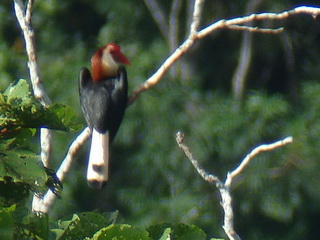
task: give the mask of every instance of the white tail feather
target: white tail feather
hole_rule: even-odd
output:
[[[93,182],[99,183],[103,185],[108,179],[109,152],[109,134],[108,130],[107,132],[103,134],[98,132],[94,129],[92,129],[92,136],[90,152],[88,165],[87,176],[88,183]]]

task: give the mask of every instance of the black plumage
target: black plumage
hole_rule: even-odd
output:
[[[80,73],[79,80],[79,86],[80,102],[84,117],[89,127],[94,129],[100,133],[104,133],[109,130],[109,143],[111,143],[117,132],[123,118],[127,103],[128,85],[126,71],[124,67],[119,67],[118,73],[116,77],[107,78],[94,82],[90,72],[87,68],[83,68]]]

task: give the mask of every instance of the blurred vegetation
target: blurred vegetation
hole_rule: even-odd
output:
[[[87,155],[87,145],[78,153],[76,163],[63,183],[62,199],[56,201],[50,214],[50,219],[57,219],[83,211],[113,212],[118,210],[126,223],[144,227],[165,222],[195,224],[211,236],[225,237],[222,228],[222,214],[217,191],[201,179],[175,142],[175,134],[179,129],[186,134],[186,141],[195,156],[208,171],[224,178],[254,146],[293,135],[294,143],[272,152],[262,154],[256,158],[237,181],[233,190],[236,229],[243,239],[318,239],[317,224],[320,220],[319,155],[320,125],[320,20],[306,15],[292,17],[284,21],[260,22],[259,26],[272,27],[285,26],[285,32],[277,35],[254,34],[252,41],[252,61],[247,78],[245,95],[241,103],[235,101],[231,90],[231,80],[238,61],[243,33],[239,31],[221,30],[198,42],[188,54],[181,59],[156,87],[144,92],[128,110],[112,147],[110,180],[102,191],[88,189],[85,178]],[[33,16],[33,24],[36,34],[38,61],[44,86],[53,102],[67,105],[77,110],[74,122],[83,121],[79,105],[77,79],[80,68],[90,64],[90,58],[97,47],[108,42],[118,42],[132,64],[128,70],[130,92],[154,73],[170,52],[170,47],[143,1],[123,0],[119,1],[59,0],[36,1]],[[29,79],[24,44],[10,1],[0,1],[0,87],[1,93],[13,82],[21,78]],[[215,20],[244,15],[248,1],[219,1],[206,1],[201,26],[205,26]],[[54,131],[53,157],[51,168],[57,169],[76,133]],[[261,1],[255,12],[273,11],[278,12],[304,4],[319,6],[319,1],[280,0]],[[180,44],[188,32],[188,1],[182,1],[176,38]],[[159,1],[167,17],[170,12],[171,0]],[[39,145],[35,136],[30,147],[37,153]]]

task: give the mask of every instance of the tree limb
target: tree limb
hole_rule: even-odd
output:
[[[29,0],[27,6],[26,11],[24,5],[21,0],[14,0],[14,7],[17,19],[20,25],[25,40],[28,59],[28,65],[30,76],[35,98],[37,98],[43,105],[47,105],[52,104],[42,85],[40,76],[37,63],[36,50],[34,39],[34,31],[31,25],[32,8],[34,0]]]
[[[160,81],[163,76],[173,63],[177,61],[180,57],[190,49],[196,39],[196,32],[200,22],[200,18],[203,4],[205,0],[196,0],[195,2],[193,14],[193,20],[190,27],[190,32],[189,36],[185,42],[173,52],[171,56],[168,57],[156,72],[155,74],[154,74],[136,89],[129,98],[128,101],[128,105],[132,104],[140,94],[144,91],[153,87]]]
[[[66,156],[62,162],[56,174],[60,181],[64,181],[63,180],[67,174],[71,167],[76,153],[77,153],[79,149],[87,140],[91,135],[91,131],[87,126],[76,138],[72,143],[70,146]],[[34,211],[46,213],[48,213],[52,205],[57,197],[56,196],[51,190],[46,191],[48,192],[41,198],[38,198],[37,202],[33,202],[33,207]]]
[[[248,165],[253,158],[260,153],[264,151],[270,151],[275,149],[293,142],[293,138],[292,137],[288,137],[284,139],[270,144],[264,144],[259,146],[255,148],[243,159],[241,163],[236,169],[229,173],[225,184],[228,186],[231,186],[232,180],[242,172]]]
[[[201,12],[204,1],[202,0],[197,0],[194,5],[193,20],[191,24],[191,28],[190,33],[187,39],[168,57],[154,74],[143,83],[135,89],[129,98],[128,103],[129,105],[133,103],[142,92],[149,89],[153,87],[159,83],[163,76],[173,63],[174,63],[192,47],[195,41],[195,40],[203,38],[215,31],[220,29],[227,28],[249,31],[265,33],[274,33],[282,31],[282,28],[276,29],[262,29],[253,27],[241,26],[243,24],[251,22],[255,20],[282,20],[287,18],[293,15],[302,14],[306,14],[310,15],[315,18],[320,14],[320,8],[316,7],[311,7],[303,6],[295,8],[291,10],[278,13],[268,13],[252,14],[247,16],[234,18],[228,20],[224,19],[218,21],[206,27],[199,31],[196,30],[200,23]]]
[[[26,10],[21,0],[14,0],[14,5],[16,16],[22,30],[26,45],[26,50],[28,58],[28,66],[32,85],[35,98],[36,98],[45,106],[51,104],[51,102],[42,85],[37,63],[35,43],[34,40],[34,31],[31,25],[32,7],[34,2],[33,0],[29,0],[27,6]],[[40,136],[41,140],[41,158],[44,166],[49,167],[50,156],[51,148],[51,131],[42,127]]]
[[[28,58],[28,66],[32,85],[35,98],[39,100],[42,105],[46,106],[52,103],[45,91],[43,87],[39,73],[37,62],[34,35],[34,31],[31,25],[32,9],[34,0],[29,0],[25,9],[23,2],[20,0],[14,0],[14,6],[16,17],[19,23],[25,40],[26,46],[26,50]],[[52,134],[50,130],[46,128],[40,128],[41,159],[45,167],[49,167],[50,158],[51,150]],[[40,207],[35,203],[39,202],[38,196],[34,195],[34,204],[35,208]]]
[[[176,140],[178,145],[183,151],[199,174],[203,179],[211,184],[213,184],[218,188],[221,198],[221,204],[223,208],[224,212],[224,222],[223,226],[224,230],[228,237],[232,240],[239,240],[241,239],[235,231],[234,228],[234,216],[232,206],[232,201],[231,188],[233,179],[239,175],[248,165],[249,163],[255,156],[264,151],[270,151],[290,143],[294,140],[291,136],[281,140],[274,143],[261,145],[252,150],[242,161],[240,165],[232,172],[227,174],[226,180],[224,183],[216,176],[212,174],[207,173],[205,169],[203,169],[197,160],[193,156],[191,152],[188,147],[184,143],[184,134],[179,131],[176,135]]]

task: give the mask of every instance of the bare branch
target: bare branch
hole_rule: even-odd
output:
[[[38,67],[36,59],[36,52],[34,40],[34,32],[31,26],[31,20],[32,12],[33,0],[29,0],[27,6],[26,10],[21,0],[14,0],[14,4],[16,16],[22,30],[26,45],[26,49],[28,57],[28,66],[32,85],[35,98],[37,98],[44,106],[51,104],[50,100],[43,88],[39,74]],[[51,131],[47,129],[41,129],[41,158],[44,166],[48,167],[50,158],[51,146]]]
[[[26,22],[28,25],[32,25],[31,24],[32,10],[34,2],[34,0],[29,0],[27,6],[25,20],[26,18]]]
[[[191,24],[190,33],[187,39],[168,57],[154,74],[143,83],[134,90],[128,101],[128,105],[132,104],[140,94],[144,91],[153,87],[158,84],[158,83],[166,72],[171,66],[174,63],[192,47],[195,41],[195,40],[203,38],[215,31],[224,28],[229,28],[238,30],[242,30],[254,32],[269,33],[275,33],[283,31],[281,28],[275,29],[264,29],[252,27],[244,26],[240,25],[245,24],[251,22],[255,20],[282,20],[287,18],[293,15],[302,14],[308,14],[315,18],[320,14],[320,8],[314,7],[308,7],[304,6],[295,8],[289,11],[285,11],[280,13],[268,13],[252,14],[247,16],[234,18],[227,20],[223,19],[218,21],[199,31],[197,31],[200,23],[201,13],[204,1],[205,0],[196,0],[195,2],[193,14],[193,20]]]
[[[178,145],[184,152],[201,177],[206,181],[212,184],[215,184],[218,189],[221,196],[221,204],[223,208],[224,212],[224,223],[223,227],[226,234],[232,240],[240,240],[240,238],[237,234],[234,229],[234,216],[232,206],[231,186],[233,178],[239,175],[245,168],[249,163],[251,159],[263,151],[270,151],[290,143],[293,141],[293,137],[288,137],[280,141],[270,144],[261,145],[257,147],[251,152],[247,156],[235,170],[228,174],[225,182],[223,183],[219,178],[214,175],[207,173],[194,158],[191,152],[187,146],[183,143],[184,139],[184,135],[181,131],[176,134],[176,140]]]
[[[202,10],[203,8],[204,0],[196,0],[195,2],[193,14],[193,18],[190,29],[190,36],[188,37],[192,37],[197,35],[198,28],[200,24]]]
[[[171,56],[168,57],[160,67],[155,74],[154,74],[142,84],[137,88],[134,91],[128,100],[128,105],[132,104],[140,94],[141,93],[146,90],[151,88],[157,84],[172,64],[177,61],[180,57],[190,49],[196,39],[193,31],[198,28],[199,23],[200,21],[202,6],[204,2],[204,0],[196,0],[195,3],[193,17],[193,21],[191,25],[190,35],[189,36],[185,42],[173,52]]]
[[[52,131],[49,129],[45,128],[41,128],[40,131],[40,142],[41,154],[40,152],[42,162],[44,166],[49,168],[51,156],[51,151],[52,135]]]
[[[59,168],[57,172],[57,174],[58,178],[62,181],[67,172],[70,168],[74,157],[78,150],[87,140],[91,135],[91,131],[90,131],[89,127],[86,127],[77,137],[72,143],[69,148],[68,152],[65,158]]]
[[[28,0],[26,11],[22,0],[14,0],[14,6],[16,17],[19,23],[22,30],[26,45],[26,49],[28,58],[28,66],[32,85],[35,98],[39,100],[41,104],[45,106],[51,104],[50,100],[43,88],[39,74],[36,55],[36,51],[34,39],[34,32],[31,26],[32,7],[35,0]],[[41,152],[41,159],[45,167],[49,167],[51,148],[51,144],[52,134],[50,129],[42,128],[40,132]],[[33,201],[33,205],[37,208],[36,204],[41,200],[35,194]]]
[[[184,134],[180,132],[178,132],[176,136],[176,140],[178,144],[178,145],[184,152],[195,168],[201,177],[206,181],[212,184],[215,184],[218,189],[221,196],[221,204],[223,208],[224,212],[224,223],[223,227],[230,240],[240,240],[240,238],[236,233],[233,226],[234,218],[232,206],[232,199],[230,189],[230,187],[226,187],[224,183],[216,176],[208,173],[201,167],[197,160],[194,159],[192,154],[187,146],[183,143],[184,139]]]
[[[193,19],[193,14],[195,2],[195,0],[187,0],[186,3],[187,7],[186,8],[186,29],[189,29],[192,23]],[[189,34],[190,31],[186,33],[185,38],[187,38]]]
[[[273,34],[278,34],[282,32],[283,32],[284,28],[282,27],[273,29],[267,28],[253,27],[247,26],[235,25],[231,25],[226,28],[233,30],[247,31],[252,33],[256,33]]]
[[[21,0],[14,0],[14,4],[16,16],[22,30],[24,37],[26,45],[26,49],[28,57],[28,66],[33,89],[34,95],[43,105],[48,105],[52,103],[43,88],[39,74],[38,67],[36,59],[36,50],[34,40],[34,30],[32,29],[30,21],[31,21],[32,7],[33,0],[29,0],[27,7],[27,16],[25,13],[25,8]]]
[[[75,156],[79,149],[87,140],[90,137],[91,133],[90,129],[87,127],[82,131],[72,143],[70,146],[66,156],[62,162],[56,174],[60,181],[64,181],[63,180],[67,174],[71,167]],[[49,212],[51,206],[56,198],[56,194],[55,196],[50,189],[46,193],[43,198],[37,198],[37,199],[33,201],[33,211],[46,213]]]
[[[182,132],[178,132],[176,135],[176,140],[179,147],[183,150],[185,154],[191,162],[192,164],[198,172],[201,177],[206,181],[212,184],[215,184],[218,188],[223,185],[222,181],[216,176],[210,174],[205,171],[200,165],[197,160],[194,159],[192,154],[187,146],[183,143],[184,139],[184,135]]]
[[[254,157],[260,153],[264,151],[270,151],[275,149],[293,142],[293,138],[292,137],[288,137],[284,139],[270,144],[264,144],[259,146],[255,148],[246,156],[238,167],[230,173],[229,173],[225,184],[228,186],[230,186],[232,182],[233,179],[243,171]]]
[[[232,205],[232,199],[231,192],[230,188],[227,188],[223,183],[222,187],[218,188],[221,196],[221,205],[224,211],[224,221],[223,228],[225,232],[230,240],[239,240],[241,239],[234,229],[234,217]]]
[[[223,19],[218,21],[218,22],[212,24],[198,32],[197,37],[201,39],[214,31],[218,29],[225,28],[226,28],[233,25],[239,25],[247,23],[256,20],[282,20],[287,18],[293,15],[302,14],[308,14],[315,18],[319,15],[320,15],[320,8],[316,7],[313,7],[301,6],[288,11],[286,11],[279,13],[268,13],[252,14],[248,16],[240,17],[227,20]]]

